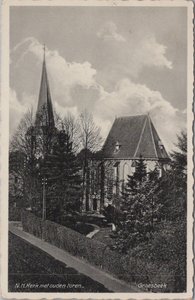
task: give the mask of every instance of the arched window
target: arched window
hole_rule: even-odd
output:
[[[126,162],[123,167],[123,179],[124,183],[126,183],[128,179],[128,175],[130,175],[130,168],[128,164]]]

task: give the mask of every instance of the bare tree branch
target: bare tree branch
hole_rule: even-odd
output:
[[[102,145],[102,138],[100,135],[100,129],[94,122],[92,114],[91,114],[85,110],[80,114],[79,121],[80,126],[79,127],[80,133],[79,137],[80,137],[81,144],[84,149],[87,149],[93,152],[96,151],[100,150],[100,149]]]
[[[71,113],[69,113],[64,117],[63,122],[65,132],[69,135],[70,140],[72,143],[72,149],[76,154],[79,151],[81,144],[79,137],[79,129],[80,125],[79,124],[79,120],[74,117]]]

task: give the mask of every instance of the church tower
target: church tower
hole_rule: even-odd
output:
[[[40,87],[38,101],[37,109],[35,118],[35,122],[33,127],[34,137],[35,145],[34,143],[35,154],[36,158],[43,157],[52,151],[54,141],[57,130],[55,126],[54,116],[53,109],[52,101],[49,84],[47,70],[46,66],[45,49],[45,45],[44,47],[43,62],[42,67],[42,71]]]
[[[41,83],[40,87],[38,103],[35,122],[35,127],[47,128],[54,129],[55,127],[54,117],[53,110],[51,95],[50,91],[48,78],[46,66],[45,53],[45,45],[44,48],[44,53],[42,70]]]

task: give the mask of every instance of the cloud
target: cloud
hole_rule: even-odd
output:
[[[176,142],[176,135],[181,129],[185,124],[185,123],[181,121],[178,110],[173,107],[168,101],[164,99],[158,91],[154,91],[150,89],[145,85],[137,84],[126,78],[120,81],[115,87],[114,91],[110,93],[103,90],[102,89],[100,98],[97,102],[94,111],[98,120],[99,118],[99,125],[106,120],[112,123],[115,116],[122,116],[144,114],[149,113],[160,136],[169,150],[173,148],[173,143]],[[106,137],[107,133],[103,127],[103,131]],[[103,125],[104,128],[104,122]]]
[[[25,112],[25,108],[19,101],[17,97],[16,91],[11,89],[10,90],[10,97],[9,95],[10,102],[9,119],[10,117],[9,122],[10,129],[11,135],[13,132],[17,127],[21,118]]]
[[[83,88],[88,89],[96,85],[95,79],[96,71],[87,60],[82,63],[72,62],[65,61],[67,60],[60,55],[58,51],[46,49],[46,61],[49,77],[51,79],[52,93],[54,98],[59,104],[64,105],[64,104],[72,106],[70,93],[74,87],[79,85]],[[43,59],[43,45],[39,43],[39,41],[34,38],[30,37],[25,39],[17,45],[16,45],[12,51],[12,55],[17,50],[22,47],[24,47],[22,53],[17,62],[19,66],[26,55],[33,54],[40,63]]]
[[[69,114],[74,115],[72,116],[77,117],[79,113],[78,112],[77,106],[67,107],[69,108],[62,106],[55,101],[54,104],[54,109],[59,115],[59,116],[63,118],[65,116]]]
[[[24,92],[21,99],[20,100],[22,101],[19,101],[16,91],[12,89],[10,89],[9,98],[9,125],[10,135],[12,135],[17,128],[17,127],[19,124],[21,119],[27,111],[27,110],[31,108],[35,111],[35,98],[31,95],[29,95],[25,93]]]
[[[145,35],[142,33],[133,32],[126,39],[125,45],[121,46],[121,43],[112,42],[106,43],[101,44],[102,48],[98,56],[99,56],[98,65],[101,65],[101,68],[96,76],[98,80],[104,87],[109,89],[113,88],[117,81],[124,77],[128,77],[132,79],[138,79],[144,70],[152,73],[154,71],[152,70],[172,72],[173,67],[174,67],[172,62],[167,56],[167,47],[163,43],[158,41],[156,37],[152,34]],[[159,73],[159,77],[164,76],[164,73]]]
[[[155,37],[151,35],[144,38],[139,42],[138,47],[136,47],[136,51],[134,54],[134,59],[136,59],[136,61],[140,69],[143,66],[153,66],[162,68],[163,67],[170,69],[172,69],[172,62],[167,59],[166,56],[166,46],[163,45],[157,42]]]
[[[106,22],[102,27],[97,33],[97,35],[98,37],[103,39],[107,41],[109,40],[113,40],[119,42],[125,42],[126,40],[122,35],[117,32],[117,27],[115,23],[110,21],[111,22]]]
[[[56,51],[47,49],[46,54],[46,59],[52,97],[55,109],[63,116],[70,112],[77,117],[81,111],[86,108],[94,115],[95,122],[101,127],[103,137],[106,137],[116,116],[132,115],[149,113],[161,137],[168,149],[172,149],[174,141],[176,143],[176,135],[185,124],[184,115],[172,106],[158,91],[152,90],[147,86],[143,84],[136,83],[130,78],[134,76],[125,77],[121,75],[113,85],[111,89],[106,89],[103,84],[100,84],[97,75],[101,76],[101,72],[96,70],[88,61],[81,63],[73,62],[69,62]],[[136,46],[137,50],[133,49],[130,54],[123,55],[124,60],[117,62],[126,67],[131,63],[131,72],[135,72],[139,73],[144,66],[149,66],[172,68],[171,62],[165,57],[166,51],[166,47],[156,42],[155,37],[145,37],[141,40],[138,40]],[[12,123],[10,127],[15,127],[17,122],[25,111],[28,105],[37,105],[37,95],[32,95],[26,91],[19,100],[14,90],[10,94],[11,107],[10,111]],[[17,45],[13,51],[12,56],[19,48],[25,46],[19,59],[21,65],[23,59],[31,54],[41,66],[43,58],[43,47],[35,38],[29,38]],[[122,47],[123,51],[127,51],[127,47]]]

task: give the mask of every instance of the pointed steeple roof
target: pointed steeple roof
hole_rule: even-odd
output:
[[[149,116],[150,115],[140,115],[136,116],[132,116],[116,118],[111,129],[103,147],[103,154],[105,158],[128,159],[139,159],[141,155],[145,159],[163,160],[169,159],[169,157]],[[118,147],[115,145],[119,145]]]
[[[51,95],[50,91],[48,78],[47,73],[45,57],[45,45],[44,47],[44,54],[42,70],[41,82],[39,94],[38,104],[37,109],[35,122],[35,126],[40,127],[47,127],[54,128],[55,126],[53,110]]]

